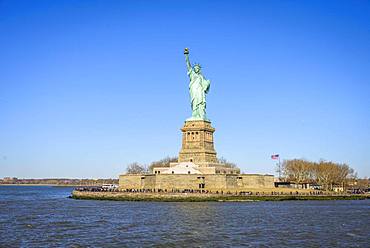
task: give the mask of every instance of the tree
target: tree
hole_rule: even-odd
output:
[[[321,160],[317,165],[314,170],[316,182],[324,187],[324,189],[329,190],[327,189],[332,189],[333,182],[334,180],[335,167],[336,165],[334,163]]]
[[[355,177],[355,173],[353,169],[351,168],[346,164],[340,164],[329,161],[330,162],[321,160],[318,164],[318,165],[315,171],[316,179],[318,183],[323,185],[325,189],[333,190],[333,185],[338,185],[345,186],[345,183],[350,179]]]
[[[126,169],[126,173],[129,174],[144,174],[148,172],[148,170],[147,166],[143,165],[138,164],[140,163],[134,162],[130,164],[129,164]]]
[[[283,167],[282,169],[286,180],[297,182],[295,183],[313,182],[323,186],[324,189],[328,190],[332,190],[334,185],[344,186],[349,183],[349,181],[356,178],[356,174],[353,169],[346,164],[342,164],[336,163],[329,161],[321,160],[317,163],[300,159],[294,159],[292,160],[285,160],[283,163]]]
[[[224,164],[225,167],[236,168],[237,168],[237,165],[234,163],[227,160],[226,158],[222,157],[220,158],[218,158],[218,162]]]
[[[297,183],[306,183],[312,181],[312,179],[314,163],[301,159],[295,159],[291,160],[284,160],[283,164],[282,165],[282,170],[283,174],[288,181],[293,181]]]
[[[178,157],[176,156],[172,157],[168,156],[164,158],[157,161],[152,162],[149,167],[148,170],[148,171],[152,172],[154,167],[170,167],[170,163],[174,162],[178,162]]]

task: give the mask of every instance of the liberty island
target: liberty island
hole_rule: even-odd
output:
[[[153,166],[149,172],[143,173],[127,173],[119,176],[119,188],[113,192],[92,192],[84,189],[72,191],[73,197],[79,199],[95,199],[149,201],[227,201],[262,200],[299,200],[362,199],[365,197],[342,195],[344,196],[323,195],[323,193],[314,189],[296,189],[280,188],[276,191],[274,176],[266,174],[247,174],[241,173],[239,168],[223,162],[217,156],[214,143],[214,135],[215,129],[206,114],[206,96],[210,91],[210,80],[205,78],[199,64],[191,64],[189,56],[189,49],[185,48],[184,52],[187,72],[189,79],[189,89],[191,112],[191,117],[186,119],[181,130],[182,142],[177,161],[161,166]]]

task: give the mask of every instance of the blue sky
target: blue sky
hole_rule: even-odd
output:
[[[191,115],[186,68],[183,53],[184,47],[190,47],[190,61],[202,63],[204,75],[211,80],[211,89],[207,98],[208,116],[216,129],[215,144],[217,154],[237,163],[245,173],[274,173],[275,165],[269,155],[279,153],[283,159],[302,158],[313,160],[325,159],[348,164],[356,170],[361,177],[370,175],[370,1],[0,1],[0,177],[11,176],[23,178],[62,177],[85,178],[117,177],[129,162],[147,163],[164,157],[177,155],[180,149],[181,137],[180,130],[185,119]]]

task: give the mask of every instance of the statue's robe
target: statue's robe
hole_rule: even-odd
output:
[[[193,69],[192,69],[188,71],[188,74],[190,78],[189,88],[191,99],[191,104],[193,113],[193,117],[205,118],[206,99],[205,94],[208,93],[210,86],[210,81],[205,79],[203,75],[200,72],[199,74],[195,73]]]

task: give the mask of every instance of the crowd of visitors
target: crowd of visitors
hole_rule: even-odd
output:
[[[316,190],[310,191],[294,191],[296,190],[288,191],[241,191],[219,190],[213,191],[201,189],[173,189],[169,190],[165,189],[130,189],[106,188],[94,186],[88,186],[84,187],[78,187],[74,189],[78,191],[101,192],[115,192],[138,193],[157,193],[164,194],[169,193],[176,194],[174,193],[187,194],[200,194],[233,195],[247,195],[264,196],[293,195],[338,195],[338,193],[332,192],[328,192]]]

